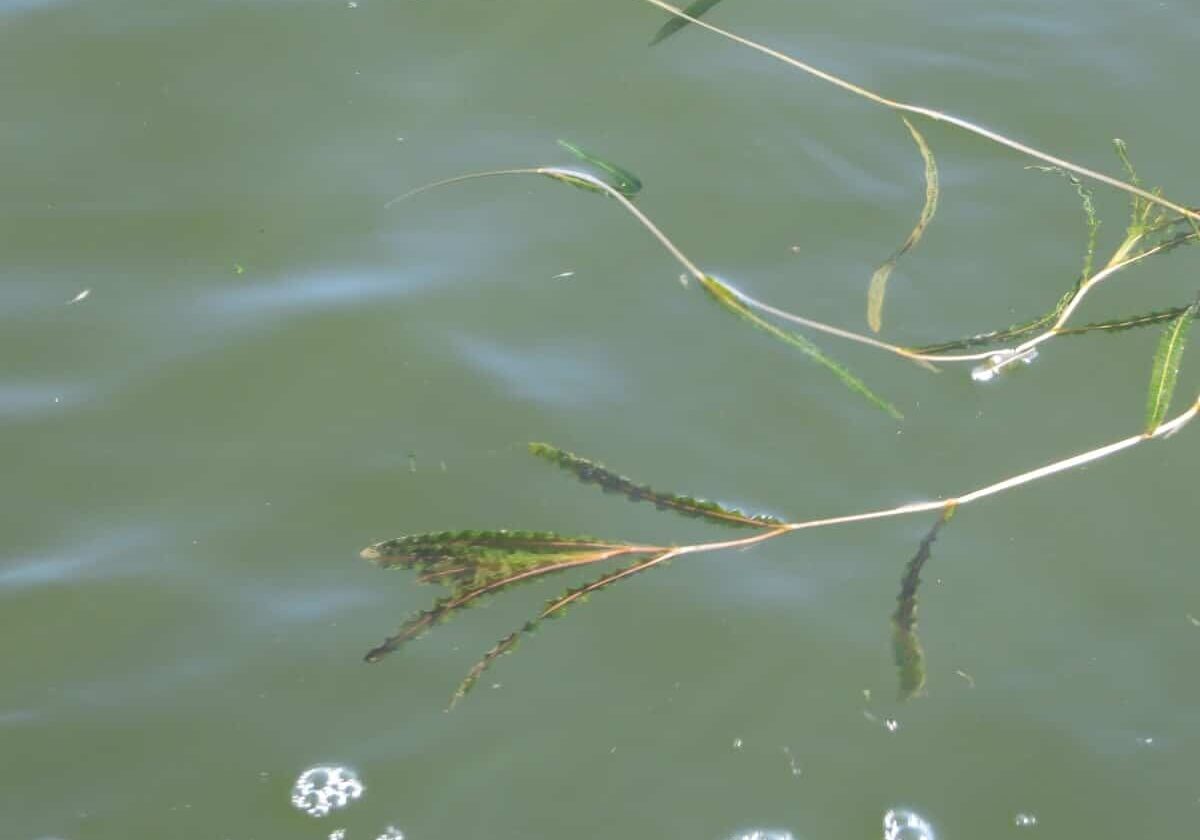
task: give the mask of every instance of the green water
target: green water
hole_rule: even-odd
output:
[[[360,658],[435,592],[359,559],[362,546],[410,531],[517,526],[670,543],[728,535],[596,492],[527,457],[525,441],[550,440],[650,483],[792,518],[836,515],[956,493],[1138,431],[1157,330],[1050,343],[1032,368],[982,387],[958,367],[938,375],[833,338],[819,341],[907,414],[899,424],[846,392],[832,376],[718,309],[613,202],[537,178],[468,182],[383,210],[388,198],[428,181],[478,169],[577,162],[554,142],[562,136],[635,171],[647,184],[637,200],[698,262],[767,301],[862,330],[868,276],[910,230],[921,204],[921,159],[895,116],[692,27],[648,50],[664,15],[644,4],[388,0],[298,2],[0,0],[0,458],[5,476],[0,518],[0,834],[17,840],[149,838],[374,838],[393,824],[409,838],[725,838],[768,827],[802,838],[878,838],[888,809],[915,810],[945,839],[1191,837],[1200,809],[1196,769],[1200,572],[1194,560],[1196,429],[961,510],[936,543],[921,592],[920,631],[929,659],[928,697],[898,703],[888,626],[901,572],[932,518],[906,518],[795,534],[742,552],[693,556],[602,593],[501,661],[451,715],[441,709],[470,664],[568,582],[526,587],[470,612],[375,666]],[[893,96],[969,116],[1084,164],[1119,173],[1109,139],[1126,138],[1146,180],[1185,204],[1200,201],[1193,77],[1200,22],[1192,2],[792,3],[726,0],[707,17]],[[1050,307],[1078,270],[1085,228],[1074,192],[1060,180],[1023,171],[1025,159],[943,127],[927,126],[944,190],[938,218],[891,278],[884,334],[914,344],[1007,324]],[[1196,291],[1196,254],[1184,251],[1132,271],[1084,303],[1082,321],[1184,302]],[[292,782],[319,763],[351,766],[367,788],[361,800],[319,821],[291,807]],[[1109,249],[1124,229],[1124,197],[1097,191]],[[1200,385],[1194,357],[1178,386],[1181,401]]]

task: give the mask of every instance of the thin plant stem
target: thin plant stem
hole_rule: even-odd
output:
[[[1029,350],[1057,335],[1088,291],[1120,270],[1177,245],[1176,241],[1166,241],[1130,257],[1124,257],[1137,238],[1129,237],[1105,267],[1080,285],[1072,299],[1059,315],[1054,324],[1038,335],[1012,348],[991,350],[965,354],[947,354],[925,353],[780,309],[757,299],[722,279],[717,281],[747,306],[800,326],[889,352],[937,372],[934,362],[966,362],[987,360],[1001,352],[1006,357],[994,365],[996,369],[1026,357]],[[626,196],[604,181],[584,171],[552,166],[534,167],[493,170],[457,176],[421,186],[388,201],[384,206],[389,207],[402,200],[437,187],[481,178],[505,175],[538,175],[586,183],[589,187],[614,199],[693,277],[702,283],[709,276],[670,239],[657,224]]]
[[[1195,223],[1200,220],[1200,213],[1159,196],[1140,187],[1052,155],[956,116],[927,107],[909,104],[888,98],[783,53],[692,16],[663,0],[644,0],[650,4],[721,36],[788,64],[806,73],[892,110],[921,116],[952,125],[1033,158],[1139,197],[1156,205],[1170,209]]]
[[[984,486],[960,495],[939,500],[911,503],[890,508],[833,517],[786,523],[762,533],[739,539],[689,545],[672,549],[668,555],[655,559],[655,563],[686,554],[747,547],[794,531],[887,518],[957,507],[1060,473],[1097,461],[1151,439],[1170,437],[1200,413],[1200,396],[1191,406],[1172,419],[1164,421],[1149,432],[1139,434],[1038,467]]]

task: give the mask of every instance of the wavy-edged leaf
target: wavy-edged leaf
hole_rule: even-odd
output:
[[[642,181],[632,172],[597,156],[568,141],[558,139],[556,143],[581,160],[600,170],[605,174],[607,183],[627,198],[633,198],[643,187]]]
[[[649,553],[657,548],[540,532],[500,530],[441,532],[411,535],[375,544],[361,553],[384,568],[420,569],[419,581],[440,583],[450,589],[450,594],[436,600],[430,608],[413,614],[396,633],[366,654],[366,661],[374,662],[482,597],[545,575],[626,555]]]
[[[898,260],[919,242],[936,212],[939,195],[939,181],[937,165],[931,150],[923,136],[907,118],[901,117],[918,148],[924,162],[925,192],[924,204],[917,223],[903,244],[874,272],[869,285],[867,315],[868,324],[874,332],[879,332],[882,326],[882,313],[887,284]]]
[[[922,540],[916,553],[907,563],[902,577],[897,609],[892,616],[892,636],[894,660],[898,670],[900,699],[907,700],[923,693],[926,681],[925,655],[916,631],[917,623],[917,592],[920,582],[920,573],[931,555],[931,549],[942,527],[953,515],[954,507],[946,508]]]
[[[712,276],[707,275],[701,278],[703,287],[719,304],[761,330],[798,349],[817,363],[827,368],[850,390],[862,396],[895,419],[903,419],[903,415],[894,405],[875,394],[857,377],[839,363],[826,356],[818,347],[802,335],[784,330],[760,317],[739,300],[735,293],[726,285]]]
[[[1151,434],[1163,421],[1169,409],[1190,327],[1200,307],[1200,297],[1190,307],[1164,330],[1155,355],[1147,401],[1145,434]]]
[[[673,14],[657,31],[649,43],[653,46],[687,26],[691,21]],[[699,18],[722,0],[695,0],[689,5],[683,9],[684,13],[694,18]]]
[[[1057,174],[1063,178],[1074,187],[1080,198],[1086,221],[1088,233],[1084,260],[1080,283],[1086,281],[1091,275],[1094,257],[1097,235],[1100,223],[1095,209],[1092,192],[1077,176],[1057,166],[1048,166],[1035,165],[1024,167],[1028,170]]]
[[[636,502],[643,501],[651,503],[661,510],[671,510],[684,516],[707,519],[716,523],[738,527],[771,527],[783,524],[781,520],[769,515],[753,515],[706,500],[659,491],[616,473],[599,463],[546,443],[532,442],[528,445],[530,453],[571,473],[584,483],[598,485],[605,493],[619,493]]]
[[[1158,310],[1131,316],[1086,324],[1076,327],[1066,327],[1058,331],[1058,335],[1080,335],[1092,332],[1111,333],[1173,321],[1192,310],[1191,304],[1162,310]],[[1194,313],[1193,320],[1200,317],[1200,313]]]
[[[1151,204],[1146,199],[1134,194],[1130,194],[1131,208],[1130,222],[1127,230],[1130,236],[1139,235],[1145,223]],[[1130,159],[1126,142],[1119,138],[1114,138],[1112,142],[1116,153],[1122,164],[1131,183],[1137,187],[1141,188],[1141,182]]]
[[[471,669],[455,691],[450,703],[451,708],[474,687],[482,674],[500,657],[514,651],[522,637],[536,631],[543,620],[560,617],[569,606],[582,601],[593,592],[659,564],[675,555],[675,550],[665,549],[648,558],[641,559],[634,563],[610,573],[590,583],[570,589],[557,598],[548,601],[542,612],[535,618],[527,622],[519,629],[499,640]]]

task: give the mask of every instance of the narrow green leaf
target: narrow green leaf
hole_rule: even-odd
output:
[[[1139,196],[1130,194],[1131,213],[1128,231],[1129,235],[1139,235],[1142,229],[1146,215],[1150,208],[1150,203]],[[1132,163],[1128,153],[1128,147],[1124,140],[1115,137],[1112,142],[1116,153],[1125,169],[1130,182],[1135,186],[1141,187],[1141,182]]]
[[[519,629],[500,640],[472,667],[455,692],[450,703],[451,708],[473,688],[483,673],[500,657],[514,650],[522,637],[535,631],[545,619],[560,617],[569,606],[582,601],[593,592],[659,564],[674,554],[671,550],[665,550],[661,552],[605,575],[597,580],[579,587],[570,589],[557,598],[551,600],[537,617],[527,622]]]
[[[925,195],[924,203],[918,222],[905,241],[872,275],[868,293],[867,321],[874,332],[879,332],[882,326],[882,313],[888,280],[898,260],[919,242],[924,232],[936,213],[939,194],[939,181],[937,165],[931,150],[923,136],[907,118],[902,117],[924,161]]]
[[[903,419],[903,415],[894,405],[875,394],[859,379],[842,365],[826,356],[818,347],[802,335],[784,330],[760,317],[741,302],[730,288],[715,278],[706,275],[702,280],[702,285],[712,298],[724,307],[761,330],[798,349],[817,363],[825,367],[841,380],[844,385],[896,419]]]
[[[1080,335],[1092,332],[1115,332],[1172,321],[1186,314],[1192,310],[1192,306],[1188,305],[1144,313],[1137,315],[1099,322],[1095,322],[1076,327],[1064,328],[1058,331],[1058,335]],[[1199,312],[1192,319],[1200,318]]]
[[[650,41],[650,45],[653,46],[685,27],[690,23],[686,18],[673,15],[663,24]],[[686,14],[697,19],[722,0],[695,0],[683,10]]]
[[[931,548],[942,527],[953,515],[954,507],[947,507],[922,540],[916,554],[907,563],[902,577],[897,609],[892,616],[892,631],[893,653],[899,677],[899,696],[901,700],[908,700],[923,693],[926,682],[925,655],[916,631],[917,623],[917,592],[920,582],[920,573],[931,555]]]
[[[557,181],[586,191],[603,195],[606,194],[604,190],[586,179],[574,176],[566,172],[558,170],[542,170],[537,173]]]
[[[1150,435],[1163,421],[1168,411],[1178,375],[1190,325],[1200,308],[1200,297],[1164,331],[1155,354],[1147,402],[1145,434]]]
[[[530,453],[574,474],[582,483],[595,484],[608,493],[619,493],[634,501],[652,502],[659,510],[671,510],[684,516],[704,518],[717,523],[739,527],[770,527],[783,524],[780,519],[767,515],[753,515],[709,501],[682,495],[661,492],[633,481],[608,469],[602,465],[546,443],[529,443]]]
[[[415,613],[392,635],[365,655],[368,662],[375,662],[398,647],[484,597],[545,575],[630,554],[644,554],[655,549],[586,538],[564,537],[554,533],[503,530],[442,532],[411,535],[369,546],[361,554],[384,568],[420,569],[419,581],[440,583],[450,589],[450,594],[436,600],[430,608]]]
[[[1085,216],[1088,233],[1083,267],[1080,282],[1084,282],[1091,276],[1094,258],[1097,235],[1100,224],[1093,201],[1093,193],[1077,176],[1057,166],[1027,166],[1026,170],[1030,170],[1057,174],[1069,182],[1075,189],[1080,198]]]
[[[606,181],[615,189],[628,198],[633,198],[643,187],[642,181],[634,174],[626,169],[594,155],[567,141],[560,139],[556,142],[581,160],[601,170],[607,176]]]
[[[963,338],[926,345],[915,349],[918,353],[933,354],[988,345],[1020,339],[1041,331],[1053,325],[1078,292],[1081,284],[1078,279],[1068,291],[1064,293],[1050,311],[1032,320],[1002,329],[981,333]],[[1102,322],[1081,327],[1068,327],[1058,330],[1059,335],[1078,334],[1095,330],[1117,331],[1130,327],[1142,326],[1174,318],[1187,307],[1176,309]],[[1182,232],[1174,231],[1187,223],[1182,218],[1152,225],[1139,234],[1139,238],[1149,233],[1162,233],[1165,237],[1152,246],[1157,250],[1156,256],[1172,252],[1179,246],[1200,241],[1200,236],[1188,229]]]

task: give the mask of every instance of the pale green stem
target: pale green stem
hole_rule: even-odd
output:
[[[924,116],[933,120],[950,124],[1036,159],[1142,198],[1159,206],[1168,208],[1194,221],[1200,220],[1200,213],[1124,181],[1073,163],[1014,140],[964,119],[933,109],[892,100],[826,72],[793,57],[689,15],[664,0],[644,0],[649,3],[683,19],[735,42],[786,63],[808,74],[828,82],[850,92],[893,110]]]

